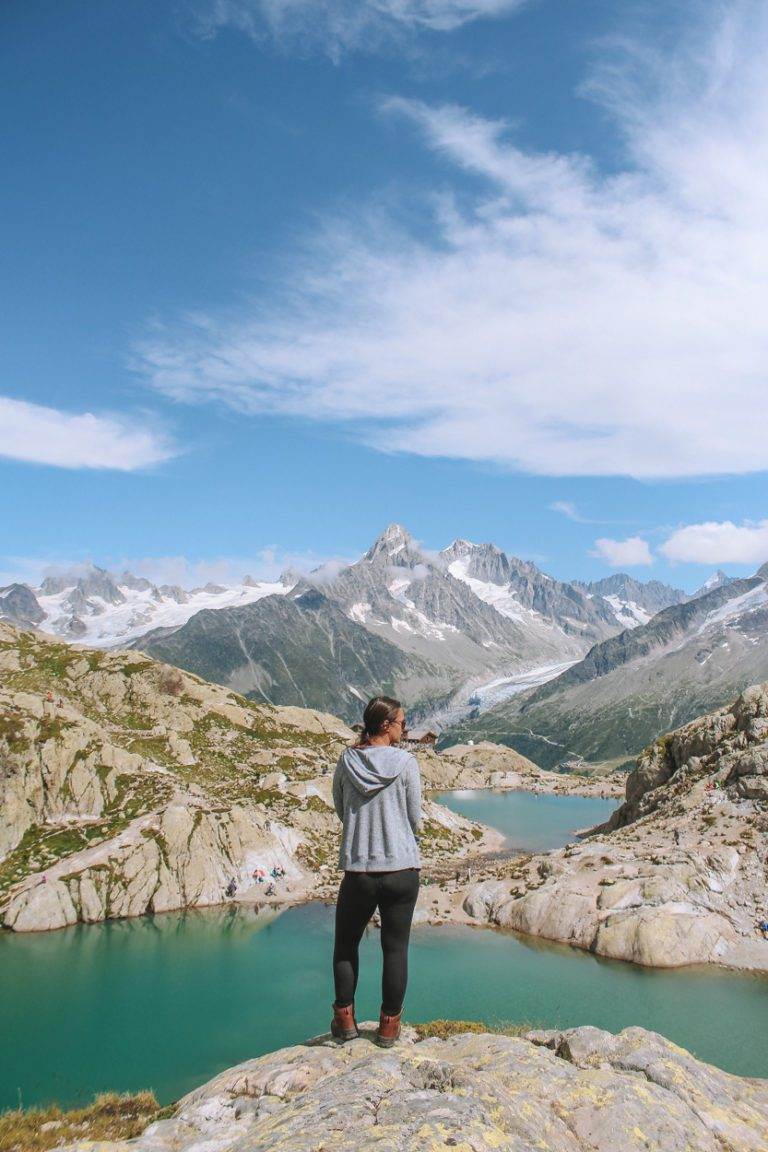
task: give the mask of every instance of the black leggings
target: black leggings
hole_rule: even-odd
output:
[[[343,1008],[353,1002],[358,979],[358,947],[366,927],[378,905],[381,921],[381,943],[383,955],[382,994],[382,1011],[389,1015],[397,1015],[402,1009],[407,982],[408,968],[408,947],[411,924],[419,887],[419,869],[406,869],[389,872],[346,872],[341,882],[336,910],[334,955],[333,960],[336,1004]]]

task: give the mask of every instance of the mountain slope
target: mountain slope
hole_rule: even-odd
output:
[[[288,595],[268,597],[243,607],[198,612],[187,624],[168,635],[148,635],[139,642],[142,651],[258,700],[329,710],[351,722],[358,720],[365,700],[383,690],[411,699],[439,698],[450,692],[458,683],[458,674],[405,651],[350,619],[335,602],[313,587],[301,584]]]
[[[339,825],[331,801],[332,768],[352,734],[336,717],[309,710],[256,705],[231,692],[136,653],[80,649],[0,623],[0,924],[18,931],[50,929],[70,924],[223,902],[232,882],[244,902],[295,902],[311,894],[327,894],[334,881]],[[457,856],[483,842],[483,830],[427,800],[422,845],[425,864]],[[269,873],[276,869],[273,894],[267,892]]]
[[[593,647],[584,659],[553,680],[462,725],[451,734],[455,739],[485,738],[508,743],[547,767],[580,756],[592,761],[633,756],[662,732],[722,704],[748,685],[768,677],[768,565],[751,578],[729,582],[697,598],[661,611],[648,624],[624,632]]]

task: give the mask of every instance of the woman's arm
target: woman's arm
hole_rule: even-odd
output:
[[[414,835],[418,835],[421,829],[422,814],[421,809],[421,785],[418,761],[413,756],[407,770],[406,783],[406,804],[408,819]]]
[[[339,819],[343,821],[344,812],[343,801],[342,778],[342,770],[341,761],[338,761],[333,778],[332,793],[334,806]]]

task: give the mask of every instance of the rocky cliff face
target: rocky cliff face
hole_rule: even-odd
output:
[[[471,1032],[419,1041],[415,1030],[408,1029],[394,1050],[382,1051],[371,1043],[372,1026],[364,1027],[362,1037],[341,1047],[326,1036],[249,1061],[225,1072],[182,1099],[174,1117],[154,1123],[136,1141],[100,1143],[101,1152],[285,1152],[361,1152],[374,1149],[408,1152],[454,1148],[471,1152],[679,1152],[761,1152],[768,1146],[768,1082],[734,1077],[701,1062],[655,1033],[632,1027],[615,1036],[590,1026],[564,1031],[531,1032],[523,1037]]]
[[[297,901],[334,884],[339,825],[331,804],[331,777],[336,758],[353,734],[335,717],[305,709],[257,706],[231,692],[138,654],[79,649],[0,623],[0,924],[19,931],[55,928],[69,924],[221,902],[233,880],[237,899],[263,900],[272,869],[284,872],[273,881],[275,902]],[[482,839],[483,831],[435,804],[427,804],[424,849],[427,860],[465,851]]]
[[[505,864],[467,891],[464,907],[474,917],[544,937],[564,941],[603,955],[659,967],[705,962],[768,971],[768,941],[757,926],[765,920],[768,859],[768,684],[747,689],[731,706],[700,719],[659,740],[642,755],[627,781],[626,800],[609,822],[584,841],[561,850]]]

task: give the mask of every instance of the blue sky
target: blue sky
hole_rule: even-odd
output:
[[[690,3],[617,5],[604,0],[215,0],[95,5],[11,0],[0,15],[0,83],[2,87],[0,466],[4,536],[0,578],[36,578],[48,566],[89,560],[187,581],[358,555],[390,520],[402,522],[431,549],[460,536],[494,542],[561,577],[597,578],[619,568],[693,589],[718,565],[736,575],[768,560],[765,279],[768,256],[768,89],[763,66],[768,20],[759,3]]]

